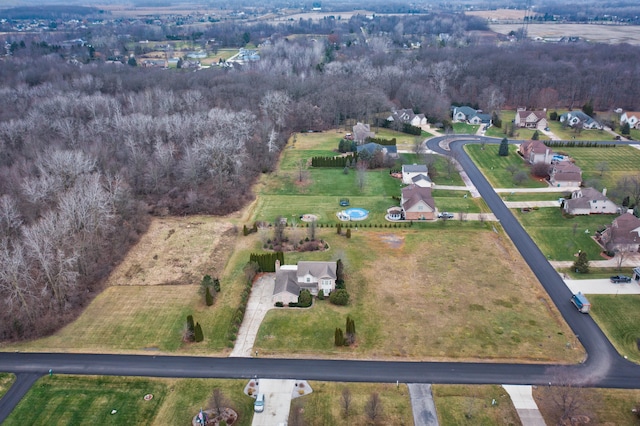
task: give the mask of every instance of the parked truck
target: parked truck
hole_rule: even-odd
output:
[[[571,299],[571,301],[581,313],[588,313],[590,310],[591,305],[590,303],[584,295],[580,292],[577,292],[579,293],[573,295]]]

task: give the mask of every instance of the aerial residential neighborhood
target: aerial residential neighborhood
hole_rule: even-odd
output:
[[[640,113],[637,59],[640,54],[640,7],[633,2],[570,4],[538,0],[516,5],[501,1],[406,3],[335,1],[288,4],[114,1],[104,4],[49,1],[7,0],[0,7],[0,267],[0,424],[305,425],[636,425],[640,415]]]

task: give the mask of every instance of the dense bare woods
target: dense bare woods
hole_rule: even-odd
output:
[[[214,68],[193,72],[137,68],[95,62],[75,63],[27,39],[24,48],[0,63],[0,265],[0,340],[45,334],[66,321],[100,288],[100,282],[145,228],[148,214],[224,214],[238,209],[253,197],[249,188],[259,174],[271,171],[285,140],[292,131],[319,130],[357,121],[372,122],[381,113],[396,107],[411,108],[426,114],[432,122],[447,121],[451,102],[475,103],[488,110],[520,106],[542,108],[579,107],[590,100],[597,111],[619,107],[637,110],[640,88],[639,49],[629,46],[596,46],[578,43],[558,45],[527,44],[465,47],[465,31],[478,22],[411,17],[404,21],[398,17],[367,21],[359,16],[347,22],[302,23],[298,26],[332,32],[328,38],[287,40],[275,33],[258,62],[233,69]],[[403,49],[418,27],[430,31],[451,31],[455,42],[444,46],[429,35],[420,49]],[[260,34],[269,28],[260,25]]]

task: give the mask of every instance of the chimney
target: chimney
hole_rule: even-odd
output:
[[[605,196],[606,198],[607,191],[606,187],[605,189],[604,187],[602,191],[603,196]]]
[[[276,274],[280,269],[280,265],[281,267],[279,259],[276,259],[275,264],[275,270]]]

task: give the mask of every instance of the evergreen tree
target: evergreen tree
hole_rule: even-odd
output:
[[[589,272],[589,263],[586,252],[580,250],[578,254],[578,258],[574,261],[573,267],[576,272],[584,274],[588,274]]]
[[[188,330],[192,333],[194,332],[194,320],[192,315],[188,315],[187,318],[187,326]]]
[[[194,331],[194,336],[195,342],[202,342],[204,338],[202,329],[199,323],[196,323]]]
[[[627,122],[625,122],[621,127],[621,134],[624,135],[630,135],[630,124]]]
[[[533,134],[531,139],[534,140],[539,140],[539,133],[537,129]]]
[[[502,140],[499,147],[499,153],[498,151],[499,156],[508,156],[509,154],[508,140],[506,137],[502,139]]]
[[[249,232],[248,229],[246,225],[247,224],[243,225],[243,235],[246,236],[250,233]]]
[[[212,306],[214,301],[214,299],[212,295],[209,287],[207,287],[205,293],[205,301],[207,306]]]
[[[221,291],[220,282],[219,278],[216,277],[213,281],[213,288],[215,291],[217,293]]]
[[[345,341],[344,337],[343,332],[340,328],[336,328],[335,330],[334,337],[334,342],[335,346],[343,346],[345,345]]]
[[[346,331],[345,336],[346,344],[349,345],[354,343],[355,341],[355,323],[353,319],[349,316],[347,316],[346,323]]]
[[[349,227],[346,231],[346,238],[351,238],[351,230]]]
[[[338,236],[339,235],[341,234],[342,226],[339,222],[336,227],[337,231]]]

